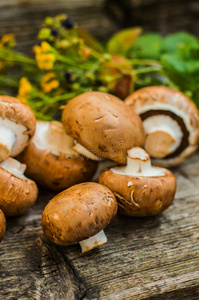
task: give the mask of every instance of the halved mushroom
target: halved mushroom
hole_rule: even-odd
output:
[[[15,157],[16,156],[23,151],[26,146],[27,146],[30,139],[33,135],[35,130],[36,122],[34,115],[32,111],[29,106],[17,99],[9,96],[0,96],[0,162],[11,156]]]
[[[176,190],[176,181],[174,175],[167,169],[151,166],[150,157],[144,150],[138,147],[128,150],[127,166],[118,166],[105,171],[100,175],[99,182],[100,183],[110,188],[116,197],[119,207],[119,211],[123,214],[131,216],[148,216],[157,215],[169,207],[173,201]]]
[[[168,87],[157,86],[155,87],[149,87],[138,90],[128,97],[126,98],[125,103],[131,107],[142,118],[145,129],[147,135],[145,145],[146,150],[152,158],[155,158],[154,163],[158,165],[167,166],[174,166],[180,164],[198,148],[199,132],[199,113],[195,104],[184,94]]]
[[[82,156],[77,152],[73,150],[74,142],[73,138],[72,138],[65,133],[62,123],[56,121],[48,122],[42,122],[38,121],[36,127],[36,132],[25,151],[18,156],[19,161],[27,165],[26,173],[25,174],[39,184],[54,191],[59,191],[67,188],[75,184],[90,180],[94,173],[97,167],[97,163]]]
[[[143,125],[138,115],[131,110],[118,98],[110,94],[99,92],[88,92],[74,98],[66,105],[62,115],[62,119],[66,132],[76,140],[79,146],[76,146],[76,150],[87,156],[90,151],[92,155],[91,159],[93,159],[93,153],[96,159],[102,158],[112,160],[122,164],[126,164],[126,151],[134,146],[144,146],[145,136]]]
[[[5,232],[6,228],[6,220],[4,215],[2,211],[0,209],[0,242],[1,242]]]
[[[108,188],[97,183],[82,183],[69,188],[56,196],[50,201],[43,212],[42,221],[42,226],[44,233],[49,240],[56,244],[65,246],[80,243],[81,248],[83,253],[89,251],[98,246],[105,244],[107,240],[103,230],[117,213],[117,202],[112,192]]]
[[[36,186],[35,182],[31,180],[24,176],[24,173],[26,166],[21,164],[16,160],[12,158],[9,158],[0,163],[0,208],[6,216],[15,216],[20,215],[26,212],[29,208],[33,206],[37,198],[38,192],[37,186]]]

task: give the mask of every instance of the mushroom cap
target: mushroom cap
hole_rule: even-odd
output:
[[[190,99],[183,93],[168,87],[158,86],[153,86],[140,89],[129,96],[125,99],[125,103],[131,107],[138,114],[139,114],[143,121],[152,116],[163,115],[169,116],[175,120],[180,125],[181,129],[184,134],[181,143],[177,149],[172,153],[167,156],[163,159],[154,159],[155,164],[163,166],[174,166],[179,164],[183,162],[186,158],[196,151],[198,147],[199,137],[199,113],[198,109],[191,99]]]
[[[56,149],[50,149],[50,147],[46,145],[42,145],[40,137],[39,138],[37,134],[40,126],[37,126],[36,134],[35,135],[26,148],[18,157],[19,161],[26,164],[27,167],[25,172],[26,176],[37,182],[37,183],[46,188],[56,191],[60,191],[69,187],[75,184],[90,180],[94,174],[97,167],[97,163],[82,156],[77,152],[73,150],[69,150],[64,153],[56,151]],[[37,122],[37,125],[44,123],[49,123],[47,122]]]
[[[2,211],[0,209],[0,243],[2,239],[6,229],[6,220],[4,215]]]
[[[93,183],[89,182],[76,185],[62,192],[53,198],[48,204],[43,212],[42,221],[42,228],[47,238],[56,244],[61,245],[71,245],[79,242],[93,236],[105,228],[116,214],[117,212],[117,202],[112,192],[108,188],[97,183]]]
[[[173,201],[175,195],[176,189],[176,182],[175,177],[169,170],[165,170],[164,176],[144,177],[131,176],[127,175],[122,175],[112,172],[111,169],[106,170],[100,175],[99,182],[100,183],[108,187],[114,194],[118,202],[118,208],[119,212],[125,215],[132,216],[136,216],[140,217],[157,215],[165,210],[170,206]]]
[[[1,193],[0,202],[0,208],[6,216],[15,216],[20,215],[26,212],[29,208],[33,206],[37,198],[38,192],[37,186],[36,186],[35,182],[29,179],[24,176],[19,177],[13,174],[0,166],[0,189]]]
[[[62,119],[66,132],[76,140],[80,144],[94,154],[100,157],[112,160],[122,164],[126,164],[126,151],[134,146],[143,146],[145,139],[145,132],[140,117],[126,106],[120,99],[110,94],[99,92],[88,92],[78,96],[73,99],[66,105],[62,115]]]
[[[27,145],[30,139],[34,135],[36,124],[36,120],[34,114],[28,105],[17,99],[13,97],[7,96],[0,96],[0,125],[11,128],[15,135],[16,141],[14,145],[10,154],[11,156],[15,156],[22,152]]]

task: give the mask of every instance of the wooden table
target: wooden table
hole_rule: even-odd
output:
[[[177,178],[178,188],[174,204],[165,212],[159,216],[147,218],[131,218],[118,215],[105,230],[108,240],[107,244],[88,253],[81,254],[79,244],[67,247],[61,247],[54,245],[45,238],[41,229],[41,214],[48,201],[53,195],[44,190],[40,191],[40,195],[36,204],[30,211],[23,216],[7,220],[7,229],[4,239],[0,246],[0,300],[11,299],[39,299],[43,300],[58,299],[115,299],[199,299],[199,152],[174,172]]]

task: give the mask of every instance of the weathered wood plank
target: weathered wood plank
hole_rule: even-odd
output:
[[[82,255],[78,245],[66,247],[61,247],[54,245],[45,238],[42,232],[40,223],[43,209],[53,195],[44,190],[40,191],[40,196],[35,206],[23,216],[7,219],[7,229],[5,237],[0,246],[0,299],[108,299],[198,299],[199,295],[199,191],[198,184],[199,180],[199,152],[186,163],[179,168],[173,170],[177,177],[178,187],[176,198],[172,206],[160,216],[147,218],[132,218],[118,215],[105,230],[108,238],[108,244]]]

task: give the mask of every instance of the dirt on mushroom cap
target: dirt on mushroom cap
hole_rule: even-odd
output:
[[[64,191],[53,198],[46,207],[43,213],[42,220],[42,227],[44,232],[48,239],[57,244],[62,245],[69,245],[77,243],[90,237],[96,234],[107,226],[111,220],[117,213],[117,202],[112,192],[108,188],[97,183],[93,183],[84,183],[76,185]]]
[[[112,95],[100,92],[87,92],[73,99],[66,105],[62,115],[62,119],[66,132],[74,138],[77,142],[90,151],[100,157],[101,157],[116,161],[123,164],[126,163],[126,151],[134,146],[144,146],[145,136],[143,125],[139,116],[131,110],[118,98]]]
[[[2,239],[6,229],[6,220],[4,215],[2,211],[0,209],[0,243]]]
[[[141,216],[139,217],[156,215],[160,213],[169,207],[173,201],[176,190],[176,181],[174,175],[170,171],[165,169],[165,176],[149,177],[141,177],[125,175],[121,175],[114,173],[110,170],[106,170],[100,175],[99,182],[112,190],[118,202],[118,209],[120,213],[130,216]]]
[[[36,200],[37,199],[38,191],[37,187],[34,181],[27,179],[18,177],[14,175],[8,171],[0,167],[0,188],[1,192],[0,203],[0,208],[6,216],[15,216],[20,215],[24,213],[31,207],[32,207]]]

